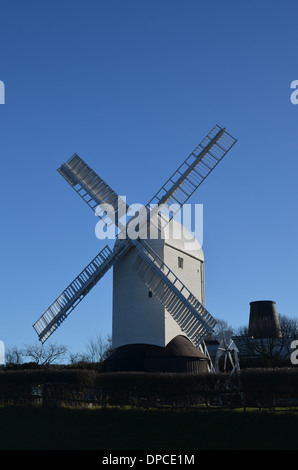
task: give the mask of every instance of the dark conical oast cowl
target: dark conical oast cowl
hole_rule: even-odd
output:
[[[255,338],[277,338],[282,336],[281,330],[277,313],[275,301],[255,301],[250,303],[250,308],[249,329],[248,333]]]

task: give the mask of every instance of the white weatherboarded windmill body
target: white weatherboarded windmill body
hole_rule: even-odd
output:
[[[113,266],[113,316],[112,343],[115,350],[107,361],[108,370],[193,371],[209,369],[210,365],[206,351],[204,340],[213,331],[216,321],[205,307],[204,290],[204,257],[199,241],[191,239],[191,234],[173,218],[181,210],[191,196],[237,141],[225,129],[216,125],[140,212],[137,218],[132,218],[123,226],[122,217],[128,208],[124,199],[119,197],[76,153],[57,170],[72,187],[104,222],[115,223],[118,229],[118,237],[112,251],[107,244],[50,306],[33,326],[43,344],[109,269]]]
[[[146,344],[153,344],[164,347],[175,337],[179,334],[184,334],[182,328],[167,311],[166,307],[154,296],[150,287],[145,285],[137,270],[139,261],[136,257],[135,249],[126,255],[114,266],[113,281],[113,346],[118,347],[128,344],[135,344],[137,338],[139,343]],[[189,240],[181,236],[181,225],[173,219],[170,223],[177,234],[155,240],[146,240],[147,251],[153,250],[170,270],[191,293],[204,305],[204,261],[203,252],[199,243],[194,238],[196,242],[190,251],[187,247]]]

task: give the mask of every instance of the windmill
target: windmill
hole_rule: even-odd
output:
[[[115,223],[119,232],[113,251],[107,244],[68,286],[33,325],[39,339],[43,343],[47,340],[89,292],[112,267],[114,272],[113,290],[114,294],[113,311],[113,345],[118,351],[126,345],[134,346],[136,355],[140,355],[139,344],[150,345],[154,350],[154,357],[161,357],[166,346],[175,351],[176,344],[171,341],[177,337],[184,342],[187,352],[189,347],[206,354],[204,339],[213,331],[216,321],[205,307],[203,282],[204,272],[202,250],[197,250],[198,256],[192,256],[199,264],[197,270],[201,273],[196,285],[200,285],[200,292],[196,296],[182,274],[181,265],[176,269],[171,261],[167,263],[164,240],[159,244],[162,237],[152,240],[145,237],[149,226],[154,228],[159,234],[164,232],[169,223],[211,172],[237,141],[224,129],[216,125],[186,159],[148,203],[138,215],[138,237],[131,236],[130,231],[134,218],[130,219],[126,224],[122,224],[122,216],[128,208],[126,201],[122,198],[95,173],[76,153],[57,170],[76,192],[99,217],[108,224]],[[123,280],[131,282],[126,290],[123,286]],[[171,248],[178,250],[182,247],[173,247],[173,242]],[[132,301],[132,291],[136,295]],[[162,338],[159,331],[163,331]]]
[[[223,371],[225,372],[227,369],[227,362],[229,362],[232,368],[230,374],[232,375],[235,371],[239,372],[240,368],[238,353],[239,351],[235,343],[232,338],[232,332],[228,330],[224,330],[215,337],[219,342],[216,354],[215,361],[215,371],[218,372],[219,370],[219,361],[222,356],[223,358]]]

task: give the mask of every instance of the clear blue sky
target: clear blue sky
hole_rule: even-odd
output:
[[[225,127],[239,141],[189,202],[204,204],[204,242],[207,308],[215,317],[224,319],[235,328],[247,324],[250,300],[276,300],[278,313],[297,318],[297,240],[298,106],[290,103],[291,82],[298,79],[297,45],[298,41],[298,4],[296,0],[271,1],[131,0],[56,0],[46,1],[0,0],[0,78],[5,84],[5,105],[0,105],[1,211],[1,266],[0,339],[8,346],[38,343],[32,324],[106,243],[95,238],[96,217],[55,170],[76,151],[120,194],[127,196],[128,203],[146,203],[215,124]],[[73,352],[81,352],[90,339],[111,332],[112,316],[112,274],[111,270],[48,341],[69,346]]]

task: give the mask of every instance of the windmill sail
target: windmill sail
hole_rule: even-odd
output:
[[[121,232],[125,228],[118,219],[127,212],[128,207],[125,201],[101,178],[75,153],[72,157],[57,170],[94,212],[103,219],[108,226],[115,222]],[[105,210],[100,210],[100,206],[105,205]],[[106,212],[106,216],[102,215]]]
[[[233,146],[236,142],[236,139],[226,132],[225,128],[216,125],[203,140],[193,151],[148,203],[146,207],[151,211],[151,222],[155,225],[159,224],[161,231],[187,201]],[[153,211],[158,218],[154,218]]]
[[[102,250],[98,254],[69,285],[61,294],[40,317],[34,324],[33,326],[38,335],[40,341],[44,343],[48,338],[60,325],[87,294],[113,265],[122,254],[126,247],[122,245],[118,247],[118,249],[113,251],[107,246]]]
[[[153,293],[171,315],[195,346],[198,347],[203,341],[206,336],[213,331],[216,321],[212,316],[205,308],[193,295],[189,290],[145,241],[135,241],[134,244],[138,251],[137,257],[134,262],[134,268],[140,276],[145,284]]]

